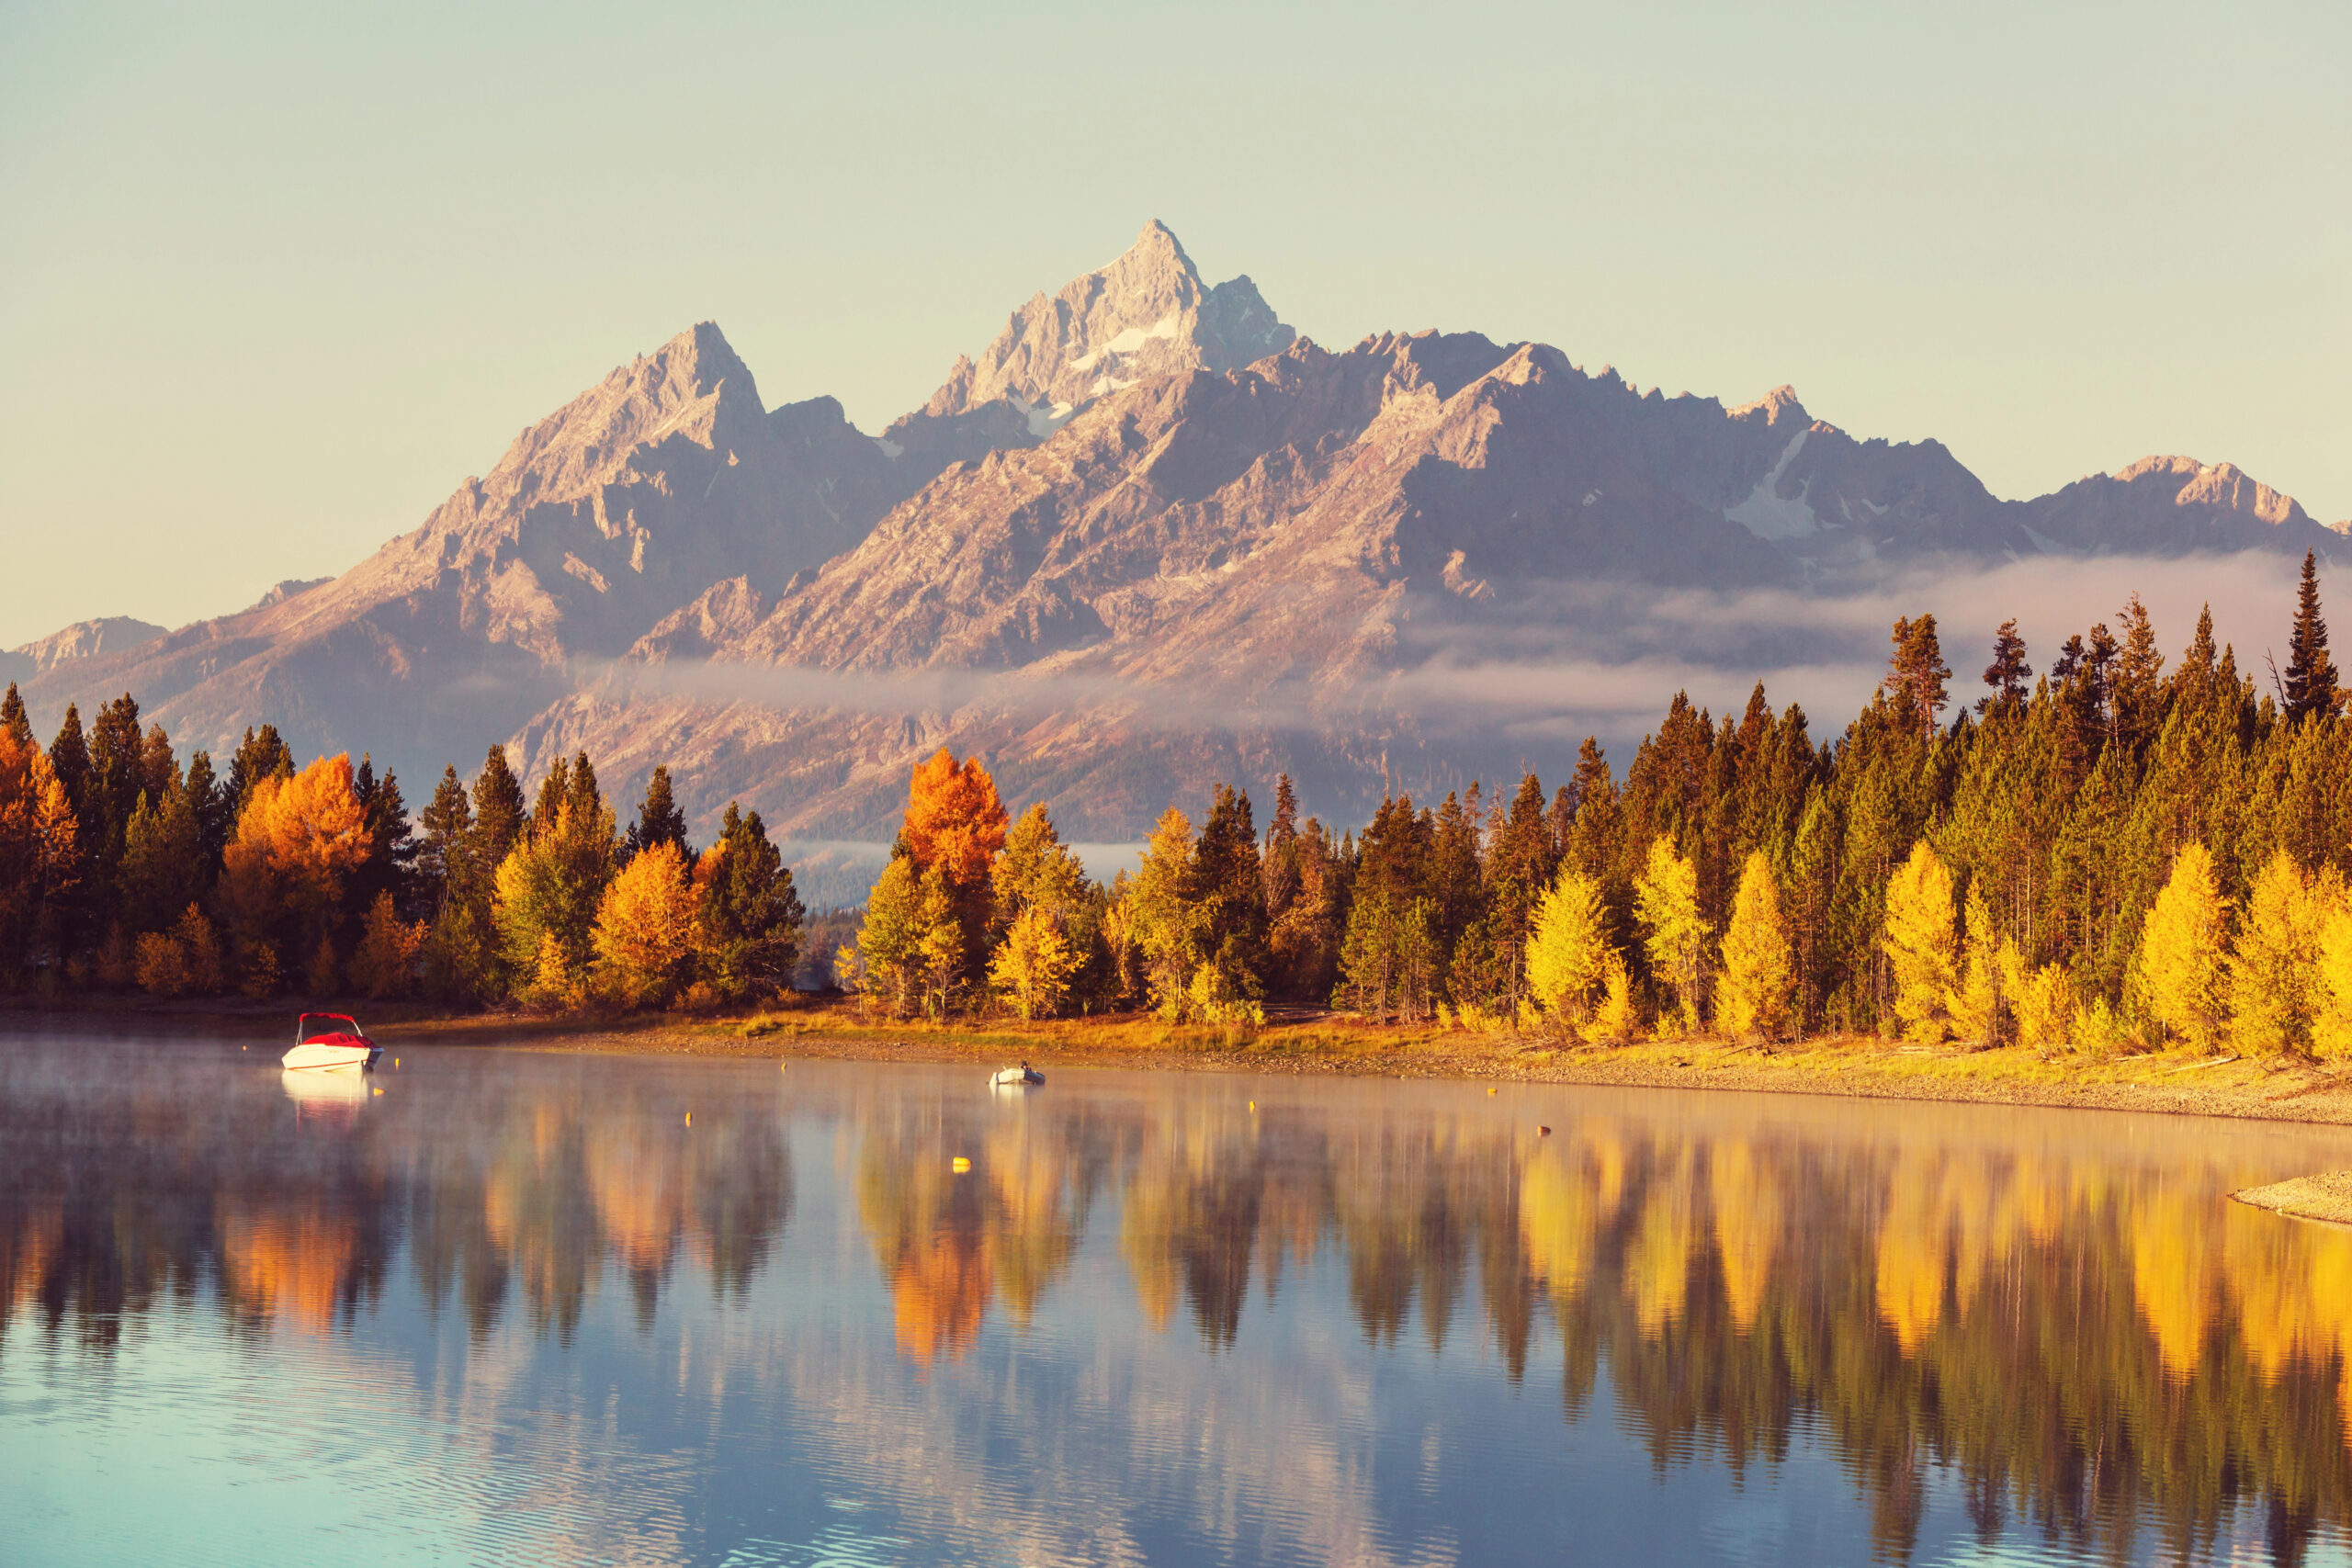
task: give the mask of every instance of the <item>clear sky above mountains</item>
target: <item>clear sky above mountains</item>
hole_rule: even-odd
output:
[[[2343,6],[1977,7],[1007,6],[993,7],[220,6],[208,11],[102,3],[0,11],[0,647],[103,613],[175,624],[247,604],[277,579],[339,572],[492,464],[516,430],[697,318],[719,320],[773,403],[830,391],[870,431],[919,402],[1023,300],[1118,254],[1146,217],[1166,219],[1213,279],[1248,271],[1286,321],[1334,346],[1375,329],[1436,326],[1545,340],[1640,382],[1743,400],[1792,381],[1812,411],[1859,434],[1943,440],[2000,494],[2029,495],[2158,450],[2233,461],[2333,521],[2352,511],[2352,32]]]

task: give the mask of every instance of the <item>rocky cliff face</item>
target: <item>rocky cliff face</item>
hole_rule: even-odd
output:
[[[911,487],[898,465],[827,397],[767,412],[752,377],[715,326],[705,322],[634,361],[519,435],[486,477],[469,479],[421,525],[339,578],[318,584],[283,584],[246,612],[195,625],[136,648],[62,665],[27,688],[38,717],[51,723],[67,701],[129,688],[185,743],[221,748],[256,723],[275,722],[305,750],[372,749],[413,774],[448,760],[467,763],[717,581],[740,577],[753,592],[775,594],[792,577],[851,546]]]
[[[166,635],[166,628],[127,616],[110,616],[76,623],[49,636],[0,653],[0,681],[28,681],[63,663],[135,648]]]
[[[717,327],[704,323],[625,367],[519,436],[487,477],[469,480],[415,529],[332,582],[282,584],[249,610],[146,640],[74,627],[27,679],[37,722],[129,688],[184,742],[220,748],[267,719],[303,750],[370,748],[416,782],[514,736],[532,768],[583,746],[619,791],[666,761],[702,817],[740,796],[803,838],[887,838],[910,763],[938,743],[985,752],[1010,791],[1050,800],[1073,835],[1123,840],[1213,780],[1293,771],[1326,810],[1362,810],[1381,776],[1426,776],[1451,761],[1493,773],[1566,739],[1516,729],[1501,688],[1537,678],[1650,596],[1681,591],[1856,589],[1937,562],[2263,548],[2352,559],[2344,536],[2231,467],[2155,457],[2024,503],[1999,501],[1942,446],[1861,439],[1812,415],[1788,387],[1743,406],[1640,389],[1548,346],[1461,334],[1378,334],[1336,354],[1295,335],[1243,277],[1208,288],[1170,232],[1152,222],[1124,256],[1016,311],[994,344],[878,438],[861,434],[826,397],[770,411]]]

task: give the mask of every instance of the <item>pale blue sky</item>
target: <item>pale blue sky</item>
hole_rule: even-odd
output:
[[[1425,325],[1544,340],[1641,383],[1744,400],[1792,381],[1812,412],[1862,435],[1942,439],[2000,494],[2028,495],[2158,450],[2233,461],[2335,521],[2352,504],[2352,6],[1558,5],[443,6],[0,4],[0,647],[107,612],[175,624],[244,605],[277,578],[338,572],[421,518],[530,421],[699,318],[719,321],[773,403],[830,391],[870,431],[918,402],[1024,298],[1111,258],[1149,216],[1166,220],[1213,279],[1247,270],[1286,320],[1324,343]]]

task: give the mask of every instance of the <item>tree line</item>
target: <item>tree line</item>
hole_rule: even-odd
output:
[[[897,1014],[1005,1006],[1025,1017],[1149,1008],[1166,1019],[1230,1025],[1262,1020],[1267,1003],[1338,1006],[1376,1018],[1571,1034],[1595,1042],[1712,1032],[1749,1041],[1850,1032],[2106,1049],[2177,1039],[2256,1050],[2352,1052],[2352,739],[2308,556],[2284,667],[2260,682],[2215,641],[2209,610],[2171,669],[2140,599],[2065,643],[2040,675],[2013,619],[1997,631],[1978,700],[1956,702],[1933,615],[1896,622],[1885,679],[1840,736],[1816,741],[1800,706],[1773,710],[1759,682],[1741,712],[1717,719],[1679,694],[1620,777],[1590,739],[1571,779],[1548,795],[1534,773],[1489,797],[1477,784],[1433,807],[1390,797],[1360,833],[1302,818],[1286,776],[1261,834],[1246,792],[1221,784],[1198,827],[1182,809],[1162,816],[1134,874],[1092,882],[1038,804],[1012,820],[981,762],[940,752],[914,773],[903,827],[856,940],[835,958],[841,980]]]
[[[79,987],[139,987],[161,995],[425,996],[449,1006],[511,1002],[571,1009],[593,1001],[627,1007],[752,1000],[786,987],[797,964],[803,912],[791,875],[756,813],[729,805],[713,843],[696,852],[663,768],[624,831],[584,753],[555,764],[531,800],[495,745],[469,787],[451,766],[413,823],[395,776],[338,754],[300,766],[273,726],[247,730],[223,774],[203,750],[181,761],[161,725],[141,726],[139,704],[128,694],[102,705],[86,732],[74,705],[46,749],[37,742],[15,685],[0,700],[0,987],[52,995]]]
[[[1716,718],[1679,694],[1620,776],[1590,739],[1571,778],[1549,794],[1532,773],[1489,796],[1477,783],[1432,807],[1393,795],[1358,832],[1304,817],[1286,776],[1262,833],[1245,791],[1219,784],[1201,822],[1173,807],[1159,819],[1134,873],[1091,879],[1040,802],[1014,818],[981,761],[941,751],[913,771],[901,829],[853,939],[830,956],[836,981],[896,1015],[1007,1010],[1026,1018],[1149,1010],[1168,1021],[1249,1027],[1272,1005],[1343,1008],[1373,1018],[1614,1041],[1710,1032],[1753,1041],[1844,1032],[2109,1049],[2175,1040],[2261,1051],[2352,1052],[2352,739],[2308,556],[2284,668],[2262,682],[2214,639],[2209,613],[2170,670],[2140,600],[2066,642],[2038,676],[2013,620],[1998,630],[1977,702],[1957,701],[1932,615],[1896,622],[1885,679],[1840,736],[1816,742],[1801,707],[1772,708],[1759,682],[1741,713]],[[801,953],[805,912],[758,815],[730,805],[713,844],[696,852],[662,768],[624,830],[585,754],[556,764],[530,801],[498,747],[469,786],[451,767],[413,824],[395,778],[338,755],[300,768],[273,728],[249,731],[222,774],[201,750],[184,763],[127,694],[39,746],[13,686],[0,704],[0,984],[38,989],[136,985],[165,994],[342,992],[560,1007],[748,1001],[788,985]]]

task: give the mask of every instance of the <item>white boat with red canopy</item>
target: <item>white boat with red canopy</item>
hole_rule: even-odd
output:
[[[297,1044],[283,1056],[282,1066],[288,1071],[364,1070],[375,1066],[381,1048],[366,1035],[355,1019],[348,1015],[326,1013],[302,1013],[298,1022]]]

